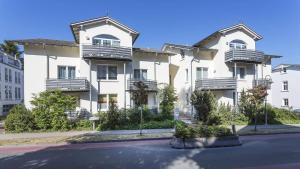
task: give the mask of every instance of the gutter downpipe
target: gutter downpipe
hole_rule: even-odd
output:
[[[43,49],[45,54],[47,58],[47,64],[46,62],[47,66],[46,68],[47,70],[47,81],[49,78],[49,56],[47,52],[46,45],[47,44],[43,43]]]
[[[90,58],[89,63],[89,82],[90,80],[89,92],[90,106],[90,113],[92,113],[92,81],[91,74],[92,76],[91,69],[92,64],[91,66],[92,62]]]
[[[190,77],[191,81],[191,85],[189,86],[191,86],[190,91],[190,98],[193,92],[193,77],[192,79],[193,71],[193,63],[195,58],[193,56],[193,59],[191,61],[191,66],[190,64],[191,72],[190,70],[191,74],[191,79]],[[194,116],[193,113],[194,115],[193,110],[193,106],[190,102],[191,110],[191,115],[193,120]]]

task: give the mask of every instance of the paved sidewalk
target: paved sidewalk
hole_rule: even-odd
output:
[[[49,132],[31,133],[16,133],[0,134],[0,140],[18,139],[27,138],[41,138],[56,137],[71,136],[69,137],[80,135],[90,133],[94,133],[98,131],[67,131],[65,132]]]

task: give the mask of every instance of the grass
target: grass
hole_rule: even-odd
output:
[[[152,138],[161,138],[172,137],[174,133],[160,133],[158,134],[145,134],[141,135],[137,134],[127,135],[109,135],[89,134],[85,134],[74,136],[59,136],[36,138],[28,138],[14,139],[0,140],[0,146],[19,145],[49,144],[70,143],[76,143],[99,142],[108,141],[129,140],[147,139]]]

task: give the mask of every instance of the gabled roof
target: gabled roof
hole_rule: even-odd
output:
[[[11,42],[18,43],[16,44],[23,45],[44,45],[59,46],[63,46],[76,47],[79,45],[72,41],[57,40],[47,39],[38,38],[36,39],[30,39],[14,40],[8,40]]]
[[[275,71],[279,69],[286,68],[300,68],[300,64],[280,64],[276,66],[271,70],[274,71]]]
[[[225,34],[231,31],[236,30],[242,30],[244,31],[256,41],[262,39],[262,36],[258,34],[254,31],[245,25],[241,23],[239,24],[233,25],[233,26],[222,29],[219,30],[213,33],[202,40],[194,44],[193,46],[202,46],[208,41],[215,38]]]
[[[124,30],[129,32],[133,37],[133,44],[139,35],[139,33],[131,28],[130,28],[125,25],[124,25],[117,21],[107,16],[103,16],[105,17],[100,17],[92,19],[82,21],[71,23],[70,27],[71,27],[72,32],[76,42],[79,43],[79,30],[84,26],[92,24],[104,22],[108,23],[108,22]]]

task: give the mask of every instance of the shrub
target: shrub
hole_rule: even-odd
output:
[[[173,87],[169,85],[168,85],[160,91],[160,100],[161,98],[160,106],[162,118],[167,119],[172,119],[173,117],[174,103],[177,99],[175,95],[175,91]]]
[[[32,101],[31,102],[34,107],[32,111],[38,129],[47,130],[47,129],[64,130],[69,128],[67,116],[65,112],[69,110],[74,110],[76,106],[76,99],[72,96],[63,94],[61,91],[44,91],[46,92],[42,92],[38,95],[34,96]]]
[[[150,121],[146,123],[143,124],[143,129],[158,129],[169,128],[173,128],[174,126],[174,121],[172,120],[166,120],[164,121]]]
[[[92,129],[92,122],[90,120],[84,119],[82,119],[76,122],[76,128],[79,129]]]
[[[5,121],[5,130],[13,132],[23,132],[32,131],[34,128],[34,119],[31,112],[24,107],[26,106],[20,105],[16,105],[18,106],[14,106],[10,111]]]
[[[208,124],[209,121],[208,120],[210,113],[216,109],[216,107],[217,103],[214,94],[209,91],[205,91],[195,90],[192,95],[191,98],[191,102],[193,106],[194,106],[196,110],[196,114],[195,118],[200,121],[201,121],[206,124]]]
[[[186,139],[189,138],[193,138],[197,135],[196,134],[195,130],[191,127],[188,126],[188,125],[181,121],[176,121],[175,124],[175,132],[174,136],[178,138]]]
[[[200,137],[213,137],[211,136],[219,137],[228,136],[232,135],[232,132],[228,128],[221,126],[211,126],[203,125],[199,125],[196,130],[197,131],[197,135]]]

